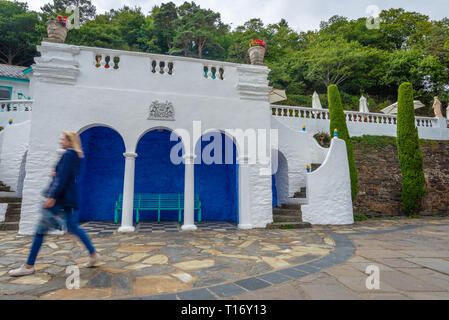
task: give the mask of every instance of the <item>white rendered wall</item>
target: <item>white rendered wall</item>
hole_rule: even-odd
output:
[[[0,112],[0,127],[5,127],[9,126],[9,119],[13,119],[13,124],[18,124],[27,121],[31,120],[31,112],[19,111],[11,111],[9,112]]]
[[[278,118],[272,117],[271,123],[272,129],[278,129],[278,140],[279,150],[285,157],[287,161],[287,165],[285,168],[283,163],[280,163],[280,171],[285,170],[288,166],[288,181],[284,181],[286,175],[280,172],[276,176],[276,186],[278,193],[278,204],[288,203],[288,197],[293,197],[294,193],[299,192],[301,188],[306,186],[306,166],[315,163],[323,164],[329,149],[321,147],[308,131],[304,132],[300,129],[293,130],[292,128],[287,126]],[[286,193],[288,190],[288,196]]]
[[[30,143],[26,167],[26,177],[23,190],[22,213],[19,227],[21,235],[32,233],[38,217],[42,189],[50,181],[49,173],[58,156],[54,153],[62,130],[79,132],[97,125],[104,125],[115,129],[123,138],[127,153],[135,153],[139,138],[153,128],[184,129],[192,134],[192,121],[201,121],[202,131],[217,129],[270,129],[271,123],[268,99],[269,90],[267,76],[269,71],[266,67],[242,65],[179,57],[152,55],[139,53],[46,43],[38,47],[42,58],[37,58],[30,87],[34,91]],[[252,227],[264,227],[272,221],[271,202],[271,176],[260,176],[258,165],[249,165],[249,206]],[[168,101],[173,104],[175,111],[175,121],[148,120],[150,104],[156,100],[163,102]],[[95,54],[100,54],[120,57],[119,69],[95,68]],[[152,73],[150,65],[153,59],[167,62],[174,61],[174,75]],[[203,65],[225,68],[225,80],[204,79]]]
[[[28,148],[29,137],[31,124],[30,120],[16,125],[9,125],[3,130],[0,157],[0,180],[5,184],[11,187],[11,191],[17,191],[18,182],[20,174],[20,169],[23,157]]]
[[[353,210],[351,196],[351,187],[348,160],[345,141],[337,138],[333,138],[329,152],[323,164],[315,171],[307,175],[307,190],[308,204],[301,207],[303,221],[308,222],[314,225],[345,225],[354,223],[353,216]]]

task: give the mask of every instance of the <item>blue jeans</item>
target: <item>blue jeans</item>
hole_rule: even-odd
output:
[[[95,249],[92,244],[89,238],[83,229],[79,227],[78,217],[76,213],[73,208],[62,208],[58,206],[53,207],[48,209],[44,209],[43,215],[38,225],[33,241],[28,259],[26,265],[34,266],[38,253],[42,245],[45,235],[52,227],[59,230],[58,226],[59,220],[57,219],[57,215],[62,209],[64,212],[64,219],[67,226],[68,231],[73,234],[77,235],[86,247],[90,254],[95,253]],[[51,220],[50,224],[48,217],[54,215],[55,219],[49,219]]]

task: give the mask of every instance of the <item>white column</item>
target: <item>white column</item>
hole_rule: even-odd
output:
[[[184,223],[182,227],[181,226],[182,230],[196,230],[197,228],[194,223],[194,160],[197,156],[192,154],[187,154],[182,157],[185,159],[185,177],[184,200]]]
[[[239,223],[238,228],[243,229],[251,229],[254,227],[251,225],[250,204],[250,196],[249,173],[249,156],[243,156],[238,158],[239,166],[238,178],[239,184],[238,188],[239,192]]]
[[[121,232],[133,232],[135,229],[133,225],[133,211],[134,189],[135,163],[135,159],[138,155],[135,153],[124,153],[125,161],[124,185],[123,192],[122,218],[122,224],[118,231]]]

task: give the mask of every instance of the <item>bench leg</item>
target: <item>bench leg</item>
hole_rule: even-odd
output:
[[[198,217],[198,221],[201,222],[201,208],[199,208]]]
[[[137,211],[136,216],[136,224],[139,224],[140,220],[140,213],[139,209],[135,210]]]
[[[178,220],[179,223],[181,223],[181,209],[179,209]]]
[[[158,210],[158,223],[160,223],[160,210]]]
[[[118,222],[118,211],[116,207],[115,212],[114,221],[116,225]]]

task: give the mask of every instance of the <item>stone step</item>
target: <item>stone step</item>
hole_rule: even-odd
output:
[[[0,203],[21,203],[22,199],[17,197],[6,197],[2,196],[1,198],[0,196]]]
[[[272,223],[267,225],[267,229],[299,229],[310,228],[313,226],[309,223],[303,222],[278,222],[276,223]]]
[[[22,203],[20,202],[14,202],[12,203],[8,203],[8,210],[11,209],[19,209],[20,211]]]
[[[5,216],[5,221],[3,222],[13,222],[18,223],[20,220],[20,212],[17,214],[8,214],[8,212]]]
[[[280,209],[285,210],[294,210],[300,212],[301,212],[301,206],[300,204],[292,203],[282,203]]]
[[[0,224],[0,231],[12,231],[19,230],[19,223],[17,222],[3,222],[1,223]]]
[[[9,186],[0,186],[0,192],[10,192],[11,190]]]
[[[302,220],[300,216],[282,215],[277,215],[272,217],[275,223],[280,222],[302,222]]]
[[[294,198],[305,198],[307,197],[306,192],[306,187],[302,187],[300,191],[295,193],[293,197]]]
[[[311,166],[311,170],[312,172],[319,168],[321,165],[322,164],[312,163]]]
[[[273,211],[273,216],[283,215],[284,216],[299,216],[301,215],[301,211],[296,209],[297,210],[290,209],[274,208]]]

